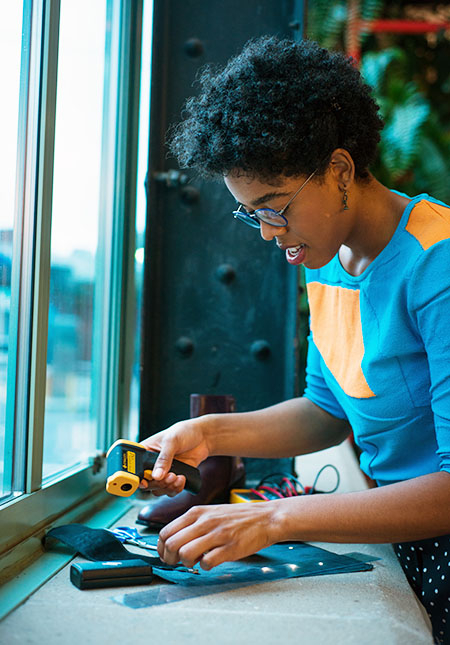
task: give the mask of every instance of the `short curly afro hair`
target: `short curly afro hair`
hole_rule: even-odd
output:
[[[182,168],[195,168],[202,177],[216,178],[237,172],[271,182],[282,176],[307,175],[317,169],[319,177],[326,170],[333,149],[345,148],[354,160],[357,178],[367,178],[369,165],[374,162],[383,122],[378,113],[378,106],[371,96],[371,91],[350,59],[338,52],[331,52],[308,40],[297,42],[267,35],[248,42],[240,54],[230,60],[223,69],[207,66],[199,75],[200,95],[188,99],[183,114],[184,120],[172,128],[168,138],[169,147]]]

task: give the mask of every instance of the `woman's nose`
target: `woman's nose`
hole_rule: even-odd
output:
[[[279,227],[273,226],[265,222],[260,221],[260,233],[262,238],[266,241],[272,241],[274,238],[279,236],[286,232],[286,227]]]

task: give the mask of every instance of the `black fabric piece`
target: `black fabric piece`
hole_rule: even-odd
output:
[[[450,644],[450,535],[430,539],[393,544],[394,549],[410,585],[429,616],[432,626],[434,642],[438,644]]]
[[[122,560],[129,559],[139,559],[153,566],[165,567],[164,563],[157,556],[137,555],[127,550],[119,540],[115,536],[105,529],[95,529],[79,524],[71,524],[53,528],[47,532],[44,539],[53,538],[62,542],[87,559],[94,561]]]

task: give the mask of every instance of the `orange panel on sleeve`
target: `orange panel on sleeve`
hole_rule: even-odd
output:
[[[311,317],[311,329],[314,341],[326,365],[346,394],[356,398],[369,398],[375,396],[368,384],[362,370],[361,364],[364,354],[364,345],[362,332],[360,308],[360,291],[314,282],[309,282],[307,286]]]
[[[417,204],[411,211],[408,222],[405,228],[412,235],[416,238],[424,250],[426,250],[438,242],[450,238],[450,208],[445,207],[431,202],[423,201]]]

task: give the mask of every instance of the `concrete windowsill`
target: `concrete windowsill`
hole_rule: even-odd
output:
[[[111,598],[125,592],[143,591],[141,587],[80,591],[70,583],[68,565],[0,623],[0,641],[7,643],[59,645],[97,645],[130,642],[157,642],[169,645],[186,643],[223,645],[244,643],[259,645],[288,644],[317,645],[317,643],[383,645],[402,643],[429,644],[433,642],[427,621],[406,580],[390,545],[358,545],[318,544],[324,548],[337,553],[362,552],[382,559],[374,563],[374,571],[275,581],[234,590],[215,595],[192,598],[175,603],[135,610],[113,602]],[[341,475],[340,491],[362,490],[366,485],[349,444],[345,443],[338,447],[297,459],[296,468],[302,482],[307,485],[311,484],[319,468],[328,462],[337,466]],[[141,502],[134,501],[118,523],[133,525]],[[329,470],[320,481],[321,488],[334,487],[335,475]]]

